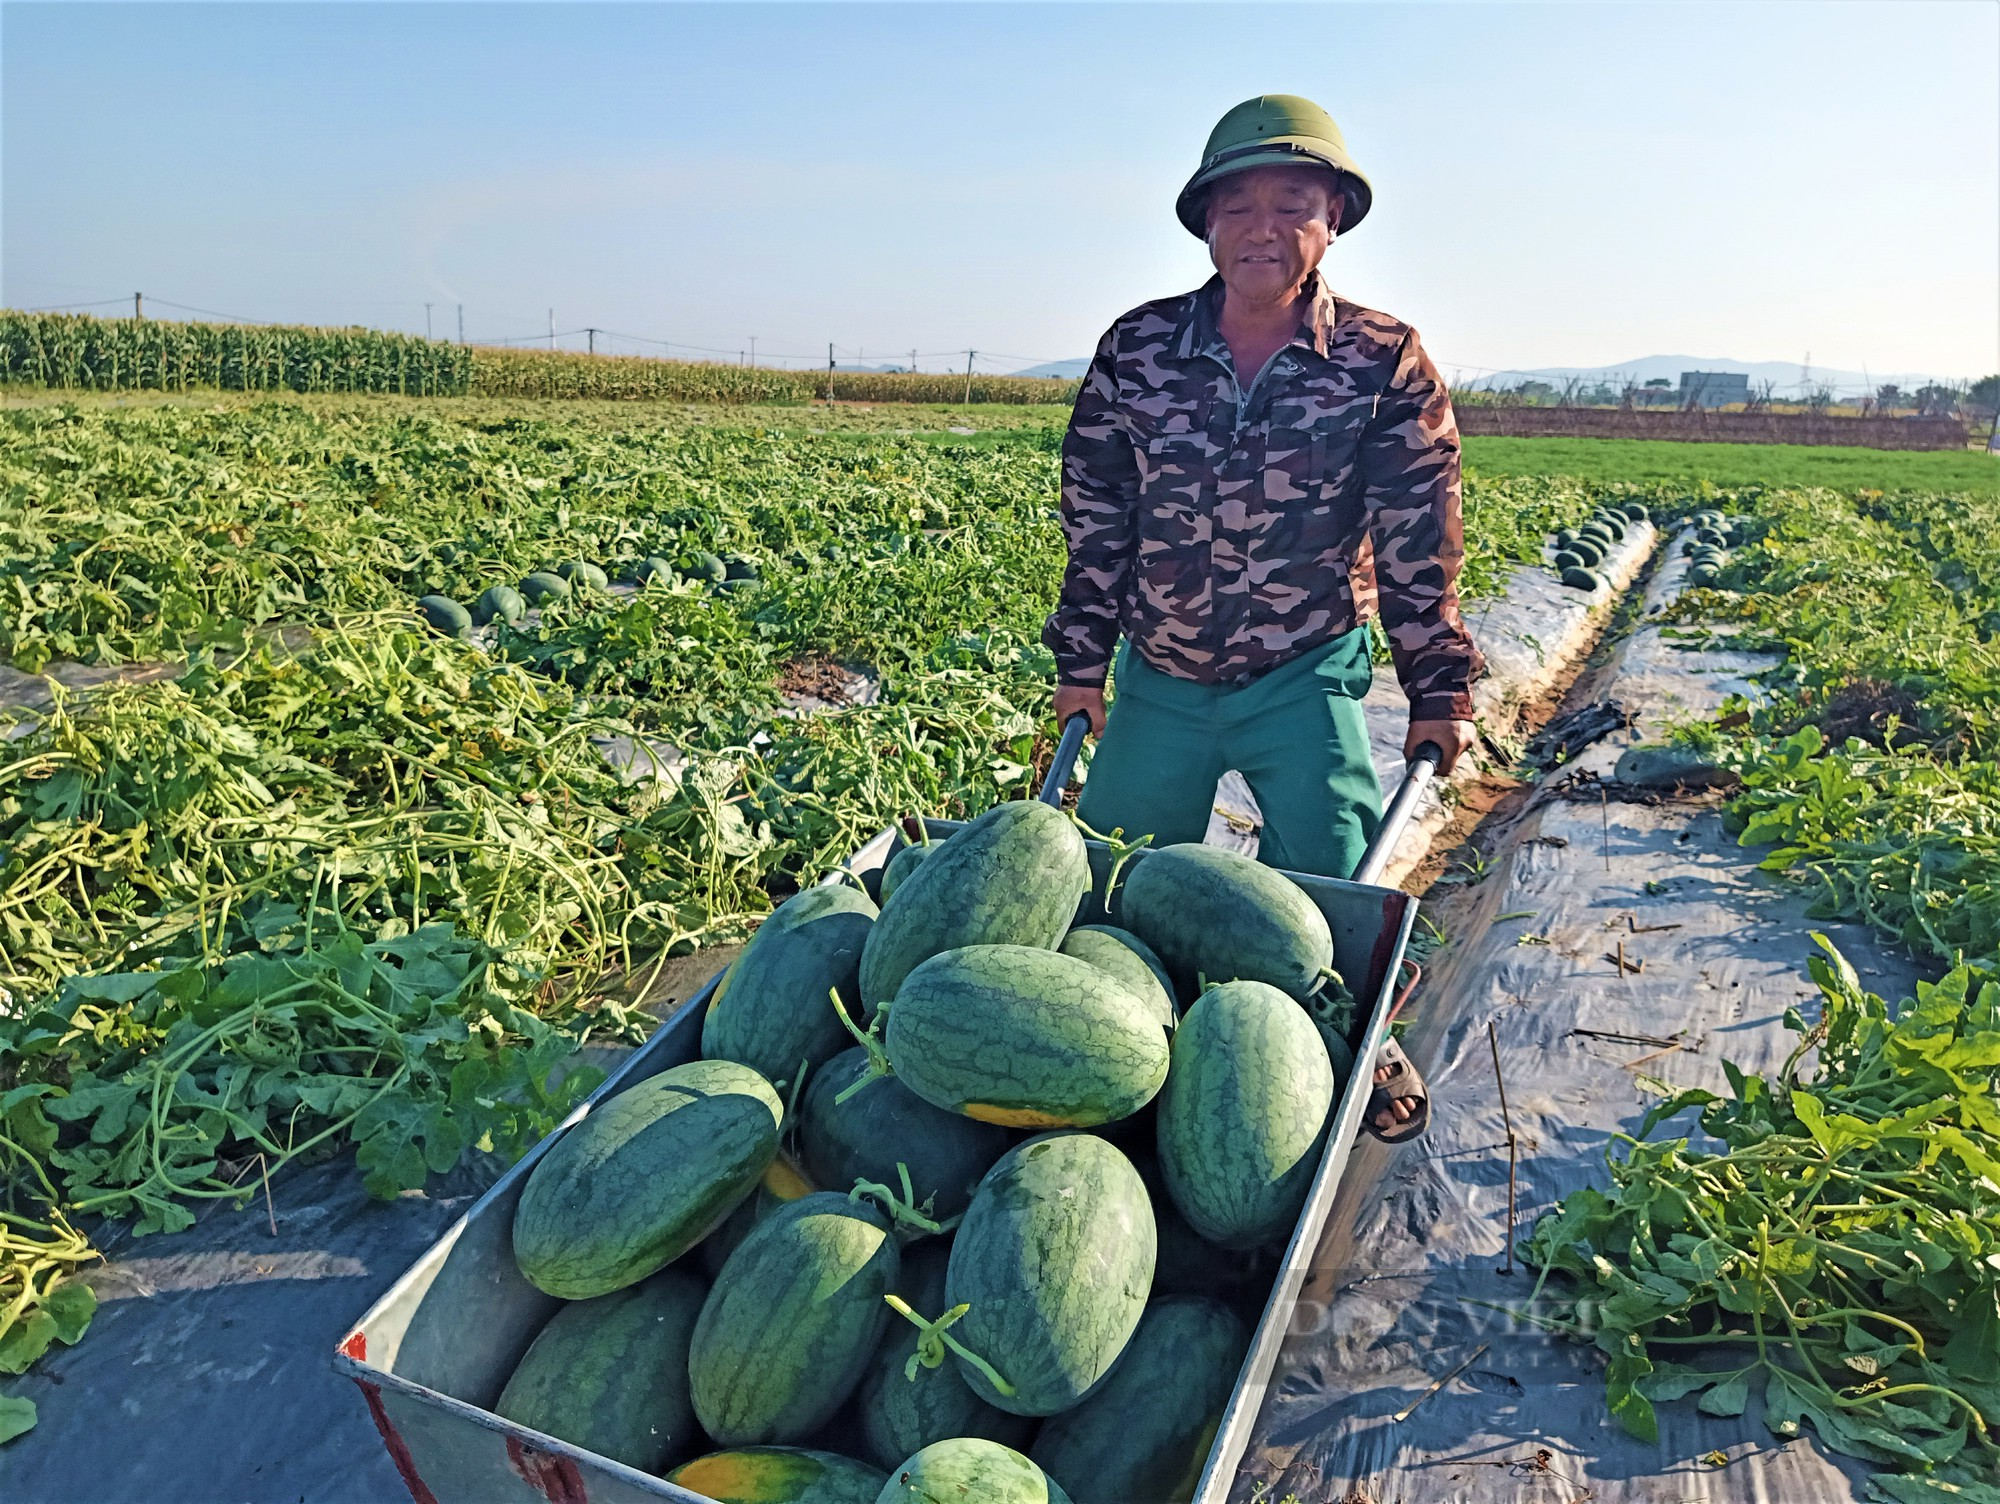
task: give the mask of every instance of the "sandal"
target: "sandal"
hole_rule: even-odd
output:
[[[1393,1145],[1413,1141],[1427,1130],[1429,1122],[1428,1087],[1395,1038],[1385,1038],[1376,1057],[1375,1069],[1389,1069],[1388,1079],[1373,1086],[1363,1121],[1365,1130],[1379,1141]],[[1413,1100],[1416,1105],[1409,1119],[1386,1129],[1378,1127],[1375,1120],[1381,1114],[1389,1111],[1397,1099]]]

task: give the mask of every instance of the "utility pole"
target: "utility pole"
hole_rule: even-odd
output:
[[[917,352],[914,348],[911,352],[909,369],[912,374],[916,373]]]
[[[555,322],[552,307],[548,311],[548,334],[549,348],[552,353],[555,349]]]
[[[142,297],[142,293],[134,292],[134,315],[135,321],[143,320]]]
[[[749,339],[749,363],[752,368],[756,367],[755,345],[757,337],[751,336]]]
[[[428,343],[432,338],[432,314],[433,304],[427,301],[424,306],[426,310],[426,339]]]
[[[594,341],[597,330],[593,327],[587,327],[586,332],[588,339],[588,353],[594,356],[595,350]]]
[[[458,303],[457,308],[457,319],[458,341],[461,346],[465,345],[463,310],[463,303]]]
[[[964,403],[969,406],[972,385],[973,363],[976,351],[968,350]]]
[[[835,353],[833,343],[829,341],[827,400],[831,407],[835,399],[834,377],[835,363]]]

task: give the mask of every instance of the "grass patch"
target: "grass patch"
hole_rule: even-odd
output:
[[[1463,442],[1467,469],[1486,477],[1565,475],[1595,483],[1693,483],[1702,479],[1720,487],[1755,485],[1777,488],[1823,487],[1850,492],[1860,489],[2000,493],[2000,458],[1973,451],[1893,451],[1831,446],[1759,445],[1638,440],[1471,437]]]

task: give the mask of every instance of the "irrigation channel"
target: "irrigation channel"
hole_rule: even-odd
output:
[[[1800,995],[1810,929],[1828,931],[1876,991],[1906,991],[1915,973],[1855,926],[1821,924],[1721,832],[1716,794],[1635,792],[1612,777],[1623,750],[1740,689],[1755,659],[1672,648],[1647,618],[1677,589],[1686,564],[1641,524],[1603,565],[1607,583],[1588,596],[1528,567],[1471,620],[1492,671],[1477,693],[1485,747],[1422,814],[1385,880],[1428,889],[1424,911],[1442,941],[1409,1008],[1405,1043],[1432,1083],[1434,1127],[1416,1146],[1356,1148],[1267,1393],[1252,1396],[1255,1424],[1229,1498],[1410,1504],[1423,1500],[1859,1499],[1865,1467],[1828,1457],[1809,1436],[1778,1446],[1749,1420],[1664,1414],[1659,1446],[1632,1442],[1608,1418],[1596,1355],[1515,1316],[1532,1281],[1507,1255],[1510,1190],[1517,1237],[1562,1194],[1603,1179],[1602,1145],[1645,1114],[1637,1073],[1721,1089],[1723,1057],[1766,1070],[1791,1046],[1780,1017]],[[51,1352],[19,1386],[40,1408],[41,1426],[0,1460],[5,1497],[44,1500],[399,1502],[410,1497],[359,1396],[328,1362],[343,1334],[470,1206],[497,1170],[475,1161],[387,1204],[369,1200],[347,1162],[293,1168],[244,1210],[217,1203],[173,1238],[114,1241],[89,1279],[102,1301],[88,1342]],[[1524,784],[1507,776],[1536,726],[1609,700],[1623,713],[1572,716],[1599,734],[1548,776]],[[1366,705],[1384,782],[1399,772],[1404,703],[1385,669]],[[1246,790],[1225,780],[1210,840],[1254,850],[1256,815]],[[676,974],[669,993],[684,999],[727,958],[710,951]]]

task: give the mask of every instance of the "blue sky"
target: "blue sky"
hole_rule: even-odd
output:
[[[1170,208],[1216,116],[1256,92],[1303,92],[1330,108],[1377,189],[1374,213],[1330,254],[1328,272],[1343,293],[1416,322],[1441,363],[1460,369],[1603,364],[1664,352],[1954,376],[2000,368],[2000,10],[1984,0],[1577,4],[1072,5],[28,4],[0,8],[0,300],[22,307],[148,296],[257,320],[382,324],[452,335],[459,302],[474,339],[588,325],[723,351],[864,353],[868,362],[978,347],[991,367],[1084,354],[1119,310],[1201,280],[1204,254]]]

